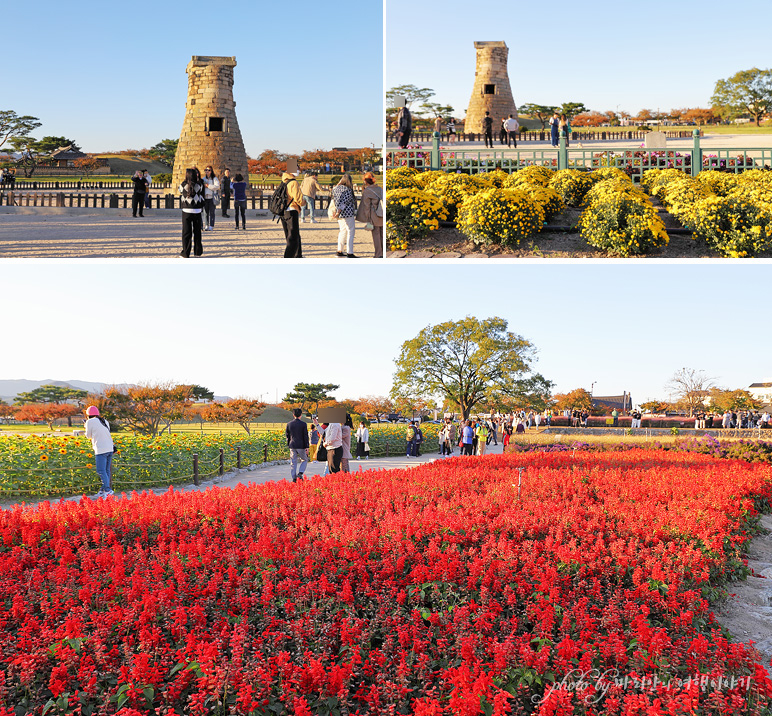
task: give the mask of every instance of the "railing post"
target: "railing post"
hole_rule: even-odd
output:
[[[241,446],[237,446],[237,469],[241,469]]]
[[[700,131],[698,127],[693,130],[693,139],[694,147],[693,145],[691,173],[694,178],[701,170],[703,161],[702,158],[702,151],[700,145]]]
[[[438,170],[441,168],[440,153],[440,132],[433,132],[432,137],[431,162],[431,170]]]
[[[220,447],[219,452],[219,474],[221,477],[224,473],[224,449]]]
[[[199,471],[198,454],[193,454],[192,459],[193,457],[193,476],[194,484],[198,486],[200,482],[199,477]]]
[[[267,462],[268,460],[268,445],[266,444],[263,449],[264,457],[264,462]]]
[[[566,144],[566,140],[565,136],[561,133],[559,137],[558,158],[558,170],[564,169],[568,169],[568,153]]]

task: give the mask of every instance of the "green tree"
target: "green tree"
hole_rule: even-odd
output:
[[[149,153],[150,157],[170,167],[173,167],[179,140],[165,139],[150,148]]]
[[[389,102],[393,103],[394,98],[398,96],[404,96],[406,100],[406,105],[410,108],[414,102],[418,101],[425,102],[436,93],[430,88],[419,88],[411,84],[401,85],[392,88],[386,92],[386,97]]]
[[[0,148],[12,137],[27,137],[33,131],[41,126],[41,122],[36,117],[28,116],[20,116],[16,112],[9,110],[0,110]]]
[[[426,327],[414,338],[403,343],[400,356],[394,360],[397,367],[390,396],[396,401],[424,399],[431,404],[441,404],[444,399],[456,406],[466,419],[475,405],[495,394],[501,394],[510,389],[511,384],[522,379],[529,370],[534,351],[532,344],[525,339],[507,330],[508,325],[505,319],[495,317],[482,320],[468,316],[463,319]]]
[[[527,103],[520,106],[519,113],[537,117],[536,118],[541,122],[542,130],[544,130],[549,119],[552,115],[555,107],[551,105],[550,106]]]
[[[528,377],[516,380],[492,392],[488,404],[500,412],[510,412],[517,409],[524,409],[542,412],[552,403],[551,392],[555,384],[539,374],[534,374]]]
[[[34,389],[28,392],[23,392],[16,395],[13,402],[18,405],[45,403],[51,403],[58,404],[73,400],[80,401],[88,395],[87,391],[79,389],[59,386],[51,384],[47,384]]]
[[[298,382],[294,387],[284,398],[284,402],[294,404],[298,404],[302,411],[307,404],[313,404],[314,408],[312,412],[317,412],[319,403],[325,400],[329,400],[333,397],[329,394],[337,389],[341,386],[333,384],[319,384]]]
[[[588,111],[584,104],[579,102],[566,102],[561,105],[561,113],[566,115],[566,116],[569,121],[578,114],[583,113]]]
[[[445,117],[452,116],[454,111],[454,107],[450,105],[441,105],[436,103],[424,102],[421,106],[424,113],[433,117]]]
[[[759,127],[761,117],[772,110],[772,70],[761,70],[756,67],[749,70],[741,71],[726,79],[717,80],[711,100],[712,105],[722,117],[730,119],[746,113],[751,115]]]
[[[208,400],[214,400],[214,392],[205,387],[198,385],[190,385],[186,387],[190,388],[192,398],[197,401]]]
[[[40,154],[47,155],[51,154],[60,147],[66,147],[71,145],[72,150],[80,152],[80,148],[75,141],[62,136],[46,136],[39,140],[33,141],[31,144],[32,148]]]

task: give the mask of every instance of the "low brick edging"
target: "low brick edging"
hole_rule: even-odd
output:
[[[577,428],[551,426],[540,431],[541,434],[570,435],[584,436],[601,435],[636,436],[644,437],[653,436],[666,436],[675,434],[672,428],[655,428],[603,427]],[[741,437],[753,438],[768,434],[772,439],[772,431],[764,430],[759,428],[751,429],[726,429],[722,428],[698,429],[672,426],[678,430],[677,435],[690,436],[710,436],[718,438]]]

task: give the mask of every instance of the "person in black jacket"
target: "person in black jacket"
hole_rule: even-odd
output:
[[[230,209],[231,187],[230,170],[226,167],[220,181],[221,193],[221,201],[222,217],[229,218],[228,210]]]
[[[490,116],[490,112],[486,110],[483,120],[484,139],[486,147],[493,148],[493,141],[492,136],[493,120]]]
[[[137,218],[137,210],[139,210],[139,216],[143,217],[145,197],[147,190],[147,182],[141,170],[137,170],[131,179],[134,186],[132,198],[132,216]]]
[[[308,427],[306,423],[300,419],[302,411],[299,407],[293,410],[294,419],[287,423],[285,432],[288,446],[290,450],[290,457],[291,477],[293,483],[304,478],[304,472],[308,463],[308,456],[309,440]],[[298,470],[298,461],[300,461],[300,465]]]
[[[191,250],[191,243],[193,243],[194,256],[199,257],[203,254],[202,241],[202,212],[204,205],[204,187],[198,168],[187,168],[186,173],[186,178],[179,188],[182,198],[181,202],[182,208],[182,250],[180,255],[184,258],[189,258]]]

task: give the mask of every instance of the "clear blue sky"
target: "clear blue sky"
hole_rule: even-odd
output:
[[[641,2],[610,0],[504,3],[493,0],[430,0],[417,5],[411,0],[387,0],[386,88],[407,83],[436,90],[436,96],[429,101],[454,106],[456,117],[463,118],[473,86],[475,67],[474,41],[505,41],[509,48],[508,72],[516,104],[531,103],[553,105],[571,101],[583,102],[588,108],[600,111],[621,109],[634,114],[642,108],[707,107],[717,81],[754,66],[767,70],[772,62],[766,43],[753,40],[754,28],[769,27],[772,22],[772,4],[767,0],[746,0],[729,4],[715,0],[648,0]]]
[[[205,385],[220,395],[280,398],[298,381],[340,383],[338,398],[388,394],[400,345],[428,325],[472,315],[481,318],[497,315],[508,319],[510,329],[531,341],[539,351],[535,368],[556,384],[556,392],[594,385],[596,396],[631,392],[635,401],[667,397],[665,386],[677,368],[688,367],[703,370],[726,388],[739,388],[772,377],[769,327],[758,309],[769,289],[770,263],[655,264],[607,263],[528,263],[444,264],[392,262],[380,265],[362,262],[357,265],[273,263],[232,265],[196,264],[0,263],[0,281],[4,296],[21,299],[15,308],[4,311],[0,379],[75,379],[111,383],[171,380]]]
[[[86,152],[149,147],[165,138],[178,139],[184,118],[187,89],[186,66],[193,55],[236,56],[234,91],[237,115],[248,155],[255,157],[266,148],[297,154],[304,149],[382,145],[383,7],[381,0],[340,0],[332,5],[309,0],[288,3],[248,0],[123,3],[100,0],[80,0],[70,3],[39,0],[33,4],[3,1],[0,16],[3,25],[2,56],[5,67],[0,85],[0,108],[40,118],[44,125],[32,136],[55,135],[75,139]]]

